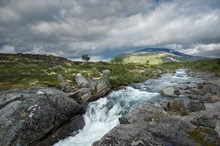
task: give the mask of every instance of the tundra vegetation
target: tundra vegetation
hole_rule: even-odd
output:
[[[58,75],[62,75],[66,80],[74,86],[77,86],[74,78],[77,73],[82,73],[87,79],[100,78],[102,70],[108,69],[112,72],[109,76],[110,81],[113,88],[122,85],[126,85],[130,83],[136,82],[140,82],[149,79],[158,77],[161,73],[172,72],[178,68],[188,68],[193,70],[213,72],[220,77],[220,59],[214,59],[202,60],[191,62],[171,62],[156,64],[152,65],[146,62],[145,64],[131,63],[124,63],[122,57],[118,57],[114,58],[109,62],[86,62],[71,61],[67,59],[60,57],[42,55],[20,54],[0,54],[0,90],[4,90],[16,88],[23,88],[41,86],[48,86],[53,87],[60,88],[60,84],[57,79]]]

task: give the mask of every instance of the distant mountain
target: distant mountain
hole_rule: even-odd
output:
[[[156,64],[160,64],[166,62],[181,62],[197,60],[204,59],[204,57],[201,57],[189,55],[176,51],[172,49],[164,48],[146,48],[144,49],[138,50],[133,52],[119,55],[120,56],[124,58],[124,62],[127,63],[143,63]]]

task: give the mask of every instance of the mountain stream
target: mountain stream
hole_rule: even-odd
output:
[[[74,136],[67,137],[67,138],[58,142],[53,146],[91,146],[94,142],[99,140],[103,136],[114,127],[119,124],[118,118],[126,114],[141,103],[146,101],[151,102],[156,102],[164,99],[160,95],[160,91],[164,88],[170,86],[182,86],[188,82],[192,83],[198,82],[202,82],[202,79],[198,78],[195,78],[188,76],[185,69],[178,69],[175,73],[171,74],[165,74],[160,77],[161,78],[148,80],[144,82],[140,83],[132,84],[124,89],[116,91],[113,91],[105,97],[98,100],[89,104],[86,112],[84,115],[85,125],[83,129],[79,130],[78,134]],[[184,97],[186,103],[188,98]]]

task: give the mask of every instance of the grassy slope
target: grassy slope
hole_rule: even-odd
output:
[[[40,55],[26,55],[18,54],[14,55],[10,54],[0,54],[0,90],[3,90],[17,88],[23,88],[39,86],[50,86],[59,88],[60,84],[57,79],[58,74],[63,75],[69,83],[70,82],[73,86],[77,86],[74,78],[77,73],[82,73],[86,78],[90,79],[100,77],[100,72],[105,69],[108,69],[112,71],[110,78],[113,87],[116,87],[120,85],[124,85],[133,82],[138,82],[152,77],[152,74],[143,75],[143,73],[150,69],[146,65],[126,64],[125,65],[119,64],[115,64],[103,62],[85,62],[87,63],[79,62],[75,62],[59,57]]]
[[[124,64],[117,63],[95,62],[90,62],[86,63],[78,62],[73,62],[68,60],[64,58],[51,56],[33,55],[24,55],[20,54],[14,55],[8,55],[0,54],[0,90],[3,90],[15,88],[23,88],[39,86],[50,86],[59,88],[60,87],[59,83],[57,79],[58,73],[64,76],[68,82],[72,83],[73,86],[77,86],[74,78],[77,73],[82,73],[86,77],[90,79],[100,77],[100,72],[105,69],[111,70],[110,81],[113,87],[117,87],[121,85],[126,85],[133,82],[140,82],[150,78],[154,78],[159,76],[161,72],[168,72],[181,67],[187,68],[191,68],[196,70],[200,70],[216,72],[216,74],[220,76],[220,59],[216,59],[210,60],[193,62],[189,63],[167,63],[160,65],[136,64],[132,63]]]
[[[135,63],[146,64],[148,61],[148,64],[154,65],[163,63],[164,61],[163,57],[164,59],[167,56],[176,56],[170,53],[164,52],[162,53],[156,54],[152,53],[136,54],[130,54],[127,56],[126,57],[124,60],[125,63]]]

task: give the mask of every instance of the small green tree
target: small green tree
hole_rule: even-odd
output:
[[[90,58],[88,54],[83,54],[81,57],[81,58],[84,62],[88,62],[90,59]]]
[[[122,64],[124,60],[125,59],[121,56],[117,56],[115,57],[110,61],[113,63],[118,64]]]

